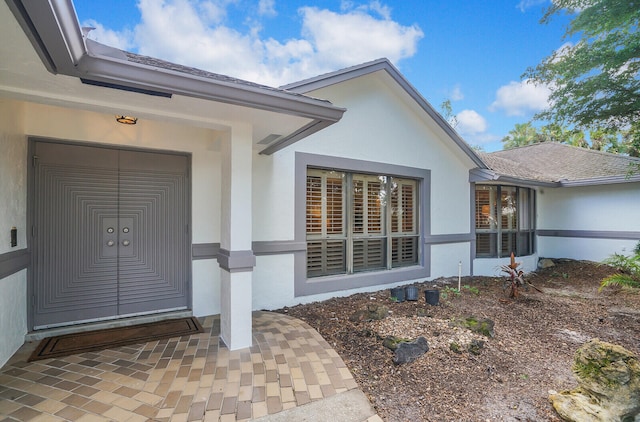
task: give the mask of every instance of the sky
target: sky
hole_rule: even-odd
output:
[[[442,102],[449,100],[456,118],[455,129],[469,144],[489,152],[502,149],[501,139],[518,123],[530,121],[533,115],[547,106],[548,88],[527,83],[522,74],[571,40],[562,38],[571,17],[557,16],[545,25],[539,22],[551,0],[381,0],[367,1],[345,0],[138,0],[73,0],[81,26],[94,27],[88,37],[102,43],[133,52],[246,80],[276,87],[384,57],[388,58],[435,109],[442,113]]]

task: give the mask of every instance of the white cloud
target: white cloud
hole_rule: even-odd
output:
[[[496,99],[490,106],[490,111],[504,110],[508,116],[522,116],[540,111],[548,107],[549,103],[549,96],[551,91],[548,86],[540,84],[535,84],[529,80],[525,80],[521,82],[513,81],[499,88],[496,93]]]
[[[548,2],[548,0],[522,0],[518,3],[517,7],[521,12],[525,12],[526,10],[527,9],[538,5],[543,4]]]
[[[453,101],[459,101],[465,98],[461,88],[459,84],[457,84],[450,93],[449,96],[452,102]]]
[[[134,45],[133,40],[133,33],[127,29],[119,32],[107,28],[94,20],[87,20],[82,23],[82,27],[94,28],[89,33],[88,37],[96,41],[119,49],[126,50],[132,49]]]
[[[227,21],[227,8],[238,0],[163,0],[139,0],[138,4],[141,14],[141,22],[134,28],[132,36],[112,31],[114,35],[112,42],[100,41],[121,48],[125,45],[131,50],[177,63],[273,86],[277,86],[356,64],[384,57],[395,63],[416,53],[418,41],[425,35],[417,25],[405,26],[391,19],[391,9],[376,0],[363,6],[347,2],[342,3],[340,12],[314,7],[303,7],[298,10],[302,22],[299,37],[281,40],[261,36],[259,19],[276,16],[274,0],[261,0],[254,16],[248,16],[249,26],[230,26]],[[134,41],[133,46],[128,43],[127,39]]]
[[[275,7],[275,0],[260,0],[259,2],[258,11],[259,15],[263,16],[272,17],[276,16],[277,14]]]
[[[420,28],[416,26],[403,26],[396,22],[388,19],[377,19],[369,14],[356,9],[342,14],[325,9],[319,9],[315,7],[306,7],[299,9],[303,19],[302,33],[304,38],[309,40],[314,45],[316,63],[321,63],[324,67],[333,68],[356,64],[383,57],[387,57],[393,62],[397,62],[401,59],[412,56],[416,53],[417,43],[424,35]]]
[[[487,131],[488,125],[485,119],[478,113],[474,110],[465,109],[460,112],[456,115],[457,123],[456,130],[463,136],[477,136]]]

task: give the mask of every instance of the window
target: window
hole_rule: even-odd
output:
[[[475,196],[476,248],[476,257],[506,257],[513,253],[518,256],[530,255],[534,253],[534,244],[535,192],[531,189],[510,186],[488,185],[476,185]]]
[[[306,230],[307,252],[307,278],[340,274],[352,274],[360,272],[386,270],[419,264],[418,182],[413,179],[384,175],[373,175],[309,168],[306,174]]]

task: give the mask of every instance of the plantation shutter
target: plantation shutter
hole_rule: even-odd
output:
[[[386,246],[383,201],[386,189],[386,178],[382,176],[354,175],[352,184],[353,188],[352,212],[353,220],[352,267],[354,272],[386,268]]]
[[[346,236],[344,224],[345,218],[345,205],[344,174],[337,172],[310,170],[307,176],[307,199],[306,203],[307,233],[307,273],[309,277],[324,275],[340,274],[346,272]]]
[[[392,210],[391,217],[391,245],[392,253],[391,255],[392,267],[397,267],[417,264],[419,247],[418,242],[419,237],[418,233],[417,208],[417,183],[413,180],[397,178],[392,178],[391,183],[391,206]]]
[[[382,175],[346,173],[319,169],[308,169],[306,183],[306,229],[307,251],[307,277],[314,277],[388,269],[419,264],[419,202],[417,194],[418,182],[412,179],[394,178]]]

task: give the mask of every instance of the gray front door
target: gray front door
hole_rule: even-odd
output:
[[[86,321],[108,319],[129,315],[188,308],[190,287],[188,217],[189,208],[188,157],[183,155],[135,151],[47,142],[34,142],[33,151],[33,288],[33,326],[37,329]]]

